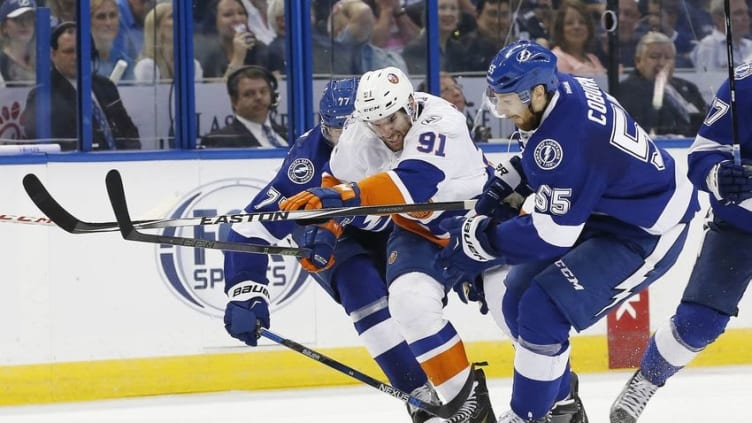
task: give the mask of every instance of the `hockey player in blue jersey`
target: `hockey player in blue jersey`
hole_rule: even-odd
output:
[[[670,154],[659,148],[616,101],[602,91],[593,80],[556,72],[556,56],[548,49],[527,41],[519,41],[500,50],[488,69],[489,98],[498,116],[513,120],[522,135],[521,163],[524,176],[535,193],[535,207],[530,213],[497,223],[492,217],[497,207],[507,207],[501,202],[478,201],[477,216],[443,221],[453,238],[437,258],[449,274],[476,274],[503,259],[511,267],[504,282],[506,291],[500,304],[488,304],[489,308],[500,308],[516,345],[511,409],[500,417],[499,423],[548,422],[586,422],[582,413],[559,416],[549,411],[560,401],[570,401],[570,329],[582,331],[606,316],[608,312],[664,274],[675,262],[685,242],[688,224],[699,208],[696,190],[677,168]],[[504,199],[513,186],[490,183],[485,193]]]
[[[331,297],[340,304],[351,319],[360,338],[394,387],[424,400],[431,400],[432,391],[427,384],[427,378],[399,331],[387,308],[387,288],[384,279],[385,257],[389,218],[359,222],[369,231],[356,229],[357,221],[343,229],[333,222],[327,227],[312,225],[301,227],[291,221],[279,222],[253,222],[232,225],[229,241],[269,245],[277,243],[291,233],[300,242],[313,249],[312,255],[329,257],[336,253],[336,264],[322,272],[310,257],[300,261],[305,270],[313,271],[312,276]],[[329,81],[320,103],[321,123],[300,137],[294,144],[275,177],[245,208],[246,213],[278,209],[279,202],[303,189],[321,186],[323,172],[348,116],[352,113],[358,79]],[[268,256],[227,251],[225,255],[225,290],[229,298],[224,317],[225,327],[229,334],[251,346],[257,346],[258,326],[270,327],[268,290],[264,289],[236,289],[244,287],[267,287]],[[434,420],[428,413],[408,406],[412,422],[419,423]],[[341,235],[338,242],[333,232]],[[250,292],[250,294],[234,294],[238,292]]]
[[[723,333],[731,317],[738,314],[738,305],[752,278],[752,64],[748,63],[736,68],[735,76],[737,137],[740,143],[741,163],[736,165],[732,157],[733,133],[732,111],[730,107],[730,88],[728,80],[720,87],[694,142],[689,151],[689,178],[699,189],[709,193],[711,209],[706,226],[704,242],[675,315],[652,336],[639,368],[611,407],[611,423],[635,423],[651,397],[670,377],[692,361],[701,351]]]

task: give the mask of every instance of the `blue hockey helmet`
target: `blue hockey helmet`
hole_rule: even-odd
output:
[[[319,111],[321,119],[321,125],[331,128],[342,128],[347,118],[351,115],[354,110],[355,97],[359,79],[357,78],[347,78],[349,79],[332,80],[327,83],[320,101],[319,107]]]
[[[521,40],[507,46],[500,50],[490,64],[487,74],[487,82],[491,92],[500,94],[511,93],[517,93],[523,103],[530,102],[530,91],[537,85],[544,85],[547,92],[554,91],[558,87],[557,66],[557,58],[550,50],[536,43],[526,40]]]

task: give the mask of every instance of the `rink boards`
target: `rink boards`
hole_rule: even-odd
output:
[[[246,348],[225,333],[221,316],[224,304],[221,252],[124,241],[118,233],[71,235],[55,227],[4,223],[0,223],[0,255],[4,272],[0,317],[4,323],[0,336],[0,404],[42,403],[172,393],[252,389],[266,389],[347,384],[355,381],[309,359],[263,340],[261,348]],[[280,166],[282,154],[272,151],[259,158],[186,153],[138,155],[136,161],[124,154],[96,155],[96,162],[84,161],[81,155],[27,158],[24,163],[0,165],[3,184],[0,220],[42,217],[24,192],[20,180],[30,171],[40,177],[50,191],[70,212],[88,221],[114,221],[104,187],[104,175],[112,167],[121,171],[133,218],[186,217],[228,213],[242,208]],[[360,345],[348,320],[327,295],[303,274],[293,259],[272,258],[268,274],[273,298],[272,329],[277,333],[321,351],[367,373],[383,378]],[[489,361],[489,376],[509,376],[512,368],[512,349],[489,316],[481,316],[474,305],[463,305],[451,294],[447,313],[466,343],[471,359]],[[701,240],[701,217],[696,218],[680,263],[650,290],[650,327],[654,328],[670,316],[679,299]],[[748,364],[752,318],[743,314],[750,299],[743,299],[741,317],[732,320],[729,331],[696,361],[695,365]],[[572,366],[583,373],[609,369],[605,321],[573,337]],[[172,235],[216,239],[226,233],[227,227],[178,228]],[[686,149],[671,149],[678,162],[685,163]],[[489,153],[490,160],[499,160],[503,153]]]

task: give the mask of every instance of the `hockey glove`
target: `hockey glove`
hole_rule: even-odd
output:
[[[296,241],[301,248],[309,248],[311,252],[309,256],[299,260],[302,267],[309,272],[316,273],[326,270],[332,267],[335,263],[334,252],[336,246],[337,240],[341,235],[343,230],[342,226],[334,220],[330,220],[326,223],[318,225],[308,225],[304,228],[301,236],[296,236]]]
[[[488,306],[486,302],[483,284],[483,277],[481,273],[472,281],[466,281],[455,284],[453,288],[459,298],[463,303],[467,304],[470,302],[478,302],[480,312],[484,315],[488,313]]]
[[[492,223],[492,219],[485,216],[478,216],[467,218],[452,218],[443,220],[440,224],[440,228],[450,233],[450,243],[438,253],[437,259],[438,263],[444,270],[445,279],[451,286],[468,281],[472,281],[486,269],[502,263],[503,259],[498,257],[489,240],[489,235],[493,233],[495,227]]]
[[[354,207],[360,205],[360,189],[356,183],[350,183],[348,184],[341,184],[328,188],[319,187],[306,190],[291,197],[285,200],[280,204],[280,208],[285,211],[308,209],[335,208],[342,207]]]
[[[226,306],[224,317],[224,324],[227,331],[231,336],[242,341],[250,346],[256,346],[260,336],[259,327],[270,328],[269,295],[267,285],[251,281],[245,281],[237,284],[228,291],[229,301]]]
[[[743,159],[741,165],[737,165],[731,160],[725,160],[715,165],[708,174],[706,181],[709,190],[717,200],[727,205],[740,203],[752,197],[752,160]]]
[[[523,172],[519,156],[514,156],[508,162],[499,164],[494,171],[494,177],[489,180],[485,185],[482,193],[475,206],[475,210],[477,214],[488,216],[500,221],[506,220],[518,215],[523,202],[526,196],[532,193],[526,182]]]

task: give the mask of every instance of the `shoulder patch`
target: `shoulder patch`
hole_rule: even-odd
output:
[[[734,77],[736,80],[740,80],[745,78],[752,74],[752,62],[748,62],[740,65],[735,68],[735,72]]]
[[[293,182],[297,184],[304,184],[308,182],[313,178],[315,171],[315,167],[311,160],[307,158],[298,158],[291,163],[288,169],[287,174],[288,178]]]
[[[435,115],[431,116],[430,116],[425,119],[424,118],[421,122],[422,125],[428,125],[437,122],[441,120],[441,116]]]
[[[556,168],[561,162],[563,158],[563,151],[559,143],[552,139],[545,139],[536,146],[534,153],[534,159],[536,164],[543,170],[551,170]]]

